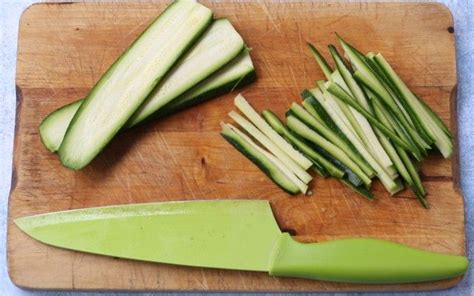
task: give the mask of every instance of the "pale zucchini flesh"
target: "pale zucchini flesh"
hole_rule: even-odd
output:
[[[195,86],[181,96],[167,104],[154,115],[153,118],[160,118],[165,116],[195,105],[224,93],[230,92],[236,88],[241,87],[251,82],[255,79],[255,70],[250,56],[248,51],[244,51],[232,61],[223,68]],[[70,122],[84,100],[79,100],[75,102],[57,109],[52,112],[44,119],[39,128],[41,138],[46,147],[52,152],[56,152],[60,146]]]
[[[149,95],[145,101],[130,119],[127,123],[127,127],[134,126],[151,116],[173,100],[232,60],[244,49],[244,42],[241,36],[227,19],[217,19],[204,33],[195,44],[184,55],[179,61]]]
[[[186,1],[176,1],[167,8],[118,59],[107,71],[92,89],[85,100],[76,113],[68,128],[58,153],[63,166],[73,169],[81,169],[93,160],[104,148],[120,130],[145,100],[149,94],[182,55],[203,32],[209,25],[212,19],[212,11],[196,2]]]
[[[292,171],[298,178],[306,184],[312,180],[312,176],[304,170],[293,160],[276,145],[264,134],[250,122],[242,116],[235,111],[231,111],[228,115],[244,130],[254,138],[258,142],[269,151],[275,155],[281,162],[286,165],[288,169]]]
[[[302,154],[298,151],[293,148],[286,140],[275,131],[271,127],[253,108],[242,95],[239,94],[234,101],[235,106],[258,128],[269,138],[287,154],[291,158],[300,165],[303,169],[307,170],[312,166],[312,162],[308,159]]]

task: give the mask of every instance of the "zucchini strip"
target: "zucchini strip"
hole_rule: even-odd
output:
[[[302,140],[290,132],[287,128],[278,118],[274,113],[268,110],[264,110],[262,114],[264,118],[271,127],[278,133],[291,143],[311,160],[312,160],[314,165],[318,166],[322,166],[331,176],[338,178],[342,178],[345,173],[340,169],[327,160],[326,158],[314,150]]]
[[[339,133],[329,128],[321,122],[320,122],[309,114],[304,108],[297,104],[293,102],[290,109],[294,116],[301,120],[326,138],[328,140],[339,147],[343,148],[349,157],[358,164],[358,166],[365,172],[363,173],[370,177],[374,176],[374,171],[372,168],[361,155],[344,133],[338,129]]]
[[[419,176],[415,167],[411,161],[408,156],[405,156],[405,151],[397,150],[397,151],[411,177],[412,183],[406,182],[414,188],[415,193],[419,192],[421,195],[425,195],[425,190],[422,184]],[[386,122],[390,123],[393,129],[399,134],[405,132],[401,128],[397,123],[395,118],[386,110],[384,105],[380,101],[374,100],[374,106],[379,113],[379,117]],[[420,200],[423,204],[425,203]]]
[[[331,78],[331,74],[333,71],[327,62],[324,58],[316,48],[316,47],[311,44],[312,43],[307,42],[307,44],[311,51],[314,57],[322,71],[328,80],[332,79]]]
[[[196,40],[212,22],[212,11],[196,2],[186,1],[176,1],[169,6],[116,61],[98,81],[76,113],[69,126],[58,152],[62,165],[72,169],[81,169],[89,163],[99,154],[143,103],[149,94],[182,55]]]
[[[277,185],[287,192],[294,195],[300,192],[300,190],[296,184],[291,181],[288,177],[276,164],[272,159],[267,156],[271,154],[260,148],[247,137],[242,137],[242,133],[237,133],[238,129],[232,128],[229,124],[221,123],[222,131],[221,129],[221,134],[226,140],[255,164]]]
[[[381,144],[368,120],[356,110],[351,107],[349,108],[354,115],[360,128],[355,130],[359,133],[360,137],[364,142],[369,150],[373,153],[375,157],[384,169],[390,172],[393,172],[393,164],[390,158],[385,151]],[[338,77],[333,81],[337,83],[350,94],[354,97],[363,108],[370,113],[373,113],[370,105],[363,90],[354,79],[351,72],[338,52],[336,48],[330,44],[329,49],[336,64]]]
[[[328,91],[334,95],[335,97],[352,106],[363,115],[374,125],[388,137],[398,145],[404,149],[409,151],[414,152],[416,149],[403,140],[392,131],[375,118],[374,116],[369,113],[359,105],[351,98],[349,94],[345,93],[337,84],[332,84],[328,87]]]
[[[365,57],[358,54],[354,51],[353,47],[349,46],[342,38],[339,38],[340,43],[351,61],[357,69],[353,75],[355,79],[369,88],[374,94],[378,96],[386,103],[390,110],[397,118],[414,141],[417,155],[421,158],[421,153],[424,149],[422,145],[418,145],[417,143],[423,143],[424,141],[412,125],[407,121],[399,107],[392,96],[383,85],[379,78],[368,64]]]
[[[333,119],[346,136],[351,142],[360,154],[374,170],[384,186],[392,195],[399,191],[400,189],[390,176],[385,170],[376,160],[363,144],[361,140],[357,137],[355,133],[351,132],[347,125],[351,124],[343,121],[341,117],[346,114],[339,114],[336,112],[330,112],[336,110],[332,109],[330,104],[328,110]],[[331,93],[325,91],[324,94],[327,102],[332,103],[333,106],[337,104],[336,100]]]
[[[228,115],[242,128],[255,139],[264,147],[273,154],[280,160],[302,181],[306,184],[312,180],[312,176],[304,170],[293,160],[277,146],[266,136],[259,130],[250,122],[242,116],[234,111],[231,111]]]
[[[374,58],[402,95],[401,97],[408,105],[418,117],[419,122],[421,123],[431,138],[434,139],[436,146],[445,158],[449,158],[453,152],[453,144],[450,137],[444,128],[440,126],[439,121],[433,119],[434,111],[427,112],[427,105],[420,102],[420,101],[409,89],[384,58],[381,54],[377,54]]]
[[[193,106],[222,94],[230,92],[236,88],[241,87],[252,82],[255,78],[255,70],[250,56],[248,51],[244,51],[227,65],[191,89],[181,96],[173,100],[152,116],[154,118],[161,118],[187,108]],[[39,128],[40,135],[43,143],[51,152],[56,152],[59,148],[66,132],[67,128],[83,100],[78,101],[59,108],[52,112],[44,119]]]
[[[308,159],[302,154],[298,151],[293,148],[288,142],[275,131],[269,125],[252,107],[243,96],[239,94],[235,97],[234,102],[235,106],[258,128],[283,151],[291,158],[299,164],[303,169],[307,170],[312,166],[312,162]]]
[[[287,126],[293,131],[300,136],[317,145],[321,147],[340,161],[345,165],[351,169],[363,182],[366,186],[370,186],[371,180],[351,158],[341,149],[321,136],[309,127],[304,123],[292,115],[287,118]]]

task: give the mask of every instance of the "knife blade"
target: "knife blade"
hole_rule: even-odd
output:
[[[191,266],[241,270],[265,271],[274,276],[297,277],[319,280],[359,283],[402,283],[438,280],[459,276],[467,270],[468,262],[465,257],[442,254],[420,250],[384,240],[355,238],[316,243],[301,243],[291,238],[290,234],[281,232],[275,220],[269,202],[260,200],[217,200],[213,201],[182,201],[126,205],[73,210],[19,218],[14,221],[21,230],[36,240],[57,247],[79,251],[122,258]]]

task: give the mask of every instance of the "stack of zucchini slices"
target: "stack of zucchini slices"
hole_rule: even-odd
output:
[[[159,118],[224,93],[230,92],[235,88],[249,83],[255,79],[254,67],[248,51],[241,36],[227,19],[213,19],[212,10],[194,1],[178,0],[169,5],[158,17],[104,74],[85,98],[55,110],[44,119],[39,128],[42,141],[51,152],[57,152],[63,165],[72,169],[81,169],[93,160],[105,147],[119,131],[133,127],[151,119]]]
[[[302,104],[293,103],[286,115],[286,124],[280,121],[276,115],[266,109],[262,115],[272,132],[285,139],[297,152],[285,147],[279,147],[284,151],[299,157],[302,155],[311,162],[298,163],[300,168],[307,169],[311,166],[320,176],[334,176],[363,196],[373,200],[373,195],[369,190],[374,176],[379,179],[388,192],[392,195],[404,189],[405,184],[411,188],[423,207],[428,208],[426,193],[418,173],[418,165],[432,148],[436,148],[447,159],[453,154],[453,137],[448,128],[432,109],[411,91],[381,54],[370,53],[364,55],[338,36],[339,41],[348,60],[347,62],[333,45],[328,46],[335,65],[333,70],[313,45],[308,45],[327,80],[318,80],[314,88],[304,90],[301,94],[303,100]],[[264,146],[271,151],[273,156],[259,147],[248,137],[231,125],[223,124],[222,133],[226,139],[257,163],[277,184],[290,193],[305,192],[307,187],[302,186],[308,178],[292,169],[295,165],[280,156],[261,141],[254,128],[245,128],[249,124],[239,115],[231,112],[231,117]],[[255,125],[263,130],[237,103],[237,98],[236,105]]]

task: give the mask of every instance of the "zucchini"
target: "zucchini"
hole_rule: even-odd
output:
[[[423,127],[416,115],[412,111],[407,104],[401,97],[401,95],[396,87],[384,72],[382,68],[378,64],[375,59],[375,53],[369,53],[367,56],[367,60],[370,64],[375,73],[378,75],[386,89],[388,90],[401,110],[406,119],[414,126],[416,130],[424,141],[424,143],[420,143],[424,148],[428,149],[432,148],[430,146],[434,141],[428,134]]]
[[[416,150],[415,152],[420,159],[421,157],[421,153],[426,153],[424,146],[418,143],[424,143],[424,141],[412,125],[407,121],[399,107],[392,96],[387,90],[379,78],[368,64],[366,60],[365,56],[361,56],[355,52],[353,48],[340,38],[340,42],[346,53],[351,61],[355,66],[357,70],[355,72],[353,76],[358,81],[369,88],[373,93],[379,97],[386,103],[390,110],[397,118],[414,141]]]
[[[399,189],[397,185],[388,174],[385,170],[376,160],[364,145],[356,133],[352,132],[349,128],[350,123],[342,120],[343,115],[344,116],[351,111],[346,110],[347,113],[341,114],[336,112],[332,112],[334,107],[338,106],[336,100],[331,93],[325,91],[324,95],[328,103],[330,104],[328,110],[332,118],[357,150],[359,153],[367,162],[373,169],[380,180],[383,184],[386,189],[392,194],[396,193]]]
[[[406,142],[378,120],[372,115],[352,99],[349,94],[348,94],[341,88],[336,84],[330,84],[327,90],[337,98],[341,100],[351,106],[358,111],[367,118],[369,122],[370,122],[374,125],[395,143],[404,149],[413,152],[417,150],[414,147]]]
[[[136,125],[152,115],[164,106],[213,73],[229,62],[244,50],[245,45],[241,36],[227,19],[217,19],[212,25],[202,36],[198,41],[180,60],[176,65],[157,87],[153,91],[127,123],[127,127],[131,127]]]
[[[221,134],[226,140],[255,164],[277,185],[287,192],[294,195],[300,192],[300,190],[296,184],[284,173],[276,163],[275,158],[267,157],[271,154],[260,148],[247,137],[241,133],[235,132],[239,130],[228,124],[221,123],[222,131],[221,129]]]
[[[232,91],[237,88],[248,84],[252,82],[256,79],[255,69],[248,50],[245,50],[241,53],[229,63],[215,73],[210,76],[182,95],[168,103],[153,116],[155,118],[161,118],[176,112],[196,105],[210,99]]]
[[[129,119],[142,104],[153,89],[183,54],[205,30],[210,24],[212,20],[212,11],[196,2],[192,1],[176,1],[167,8],[118,59],[107,71],[92,89],[70,123],[58,152],[62,165],[72,169],[81,169],[94,159],[112,139],[117,132],[124,126]]]
[[[312,176],[304,170],[293,160],[267,137],[250,122],[242,116],[234,111],[231,111],[228,115],[242,128],[255,139],[265,148],[272,153],[292,171],[298,178],[306,184],[312,180]]]
[[[438,149],[445,158],[449,158],[453,152],[453,144],[450,136],[439,122],[441,120],[433,120],[434,112],[427,112],[428,108],[426,104],[421,103],[419,99],[413,94],[388,63],[381,54],[376,54],[375,59],[380,66],[396,87],[401,95],[401,99],[403,99],[411,109],[428,134],[434,141]]]
[[[308,159],[302,154],[298,151],[293,148],[286,140],[270,127],[270,126],[252,107],[243,96],[239,94],[239,95],[235,97],[234,102],[235,106],[258,128],[273,142],[283,151],[291,158],[300,165],[303,169],[307,170],[312,166],[312,162]]]
[[[311,43],[307,42],[307,44],[311,51],[314,57],[321,69],[324,74],[329,81],[331,78],[331,73],[333,72],[326,60],[324,58],[316,48]]]
[[[355,162],[340,148],[327,140],[321,136],[297,118],[291,115],[287,119],[287,124],[290,129],[300,136],[313,143],[321,147],[348,167],[361,179],[366,186],[370,186],[371,180],[361,169],[356,162]]]
[[[374,175],[374,171],[361,155],[359,153],[352,143],[340,129],[334,130],[330,121],[327,121],[328,125],[327,126],[313,117],[303,108],[297,104],[293,103],[290,108],[295,117],[299,119],[323,136],[328,140],[339,147],[343,149],[352,160],[355,161],[362,170],[367,177],[372,177]],[[336,127],[337,125],[334,123]]]
[[[356,110],[354,110],[351,106],[350,109],[357,121],[358,125],[354,127],[358,133],[359,137],[363,140],[367,147],[374,155],[374,156],[384,169],[393,174],[393,164],[381,144],[368,120]],[[351,72],[338,52],[336,48],[330,44],[329,49],[336,64],[338,76],[340,76],[333,80],[354,97],[363,108],[370,113],[372,113],[371,107],[363,90],[352,76]],[[346,86],[348,90],[343,87]]]
[[[413,188],[415,193],[420,200],[424,207],[425,205],[425,201],[421,200],[419,195],[425,195],[425,190],[422,184],[419,176],[417,172],[416,168],[404,151],[401,151],[401,149],[396,149],[405,166],[411,178],[404,177],[408,184]],[[386,122],[388,122],[397,133],[402,133],[404,132],[401,128],[397,123],[395,118],[386,110],[384,105],[380,101],[374,100],[374,106],[378,112],[380,118]],[[411,182],[408,181],[411,180]]]
[[[268,110],[264,110],[262,114],[264,118],[271,127],[278,133],[291,143],[296,148],[309,158],[318,169],[321,170],[320,166],[332,176],[337,178],[341,178],[344,176],[344,172],[336,166],[330,162],[323,156],[317,152],[313,149],[301,139],[289,131],[286,127],[278,118],[274,113]],[[324,174],[324,170],[322,173]]]
[[[345,178],[340,179],[340,181],[355,192],[369,200],[373,200],[374,198],[373,194],[367,188],[363,186],[356,186],[348,180]]]
[[[250,56],[247,50],[245,50],[221,69],[183,94],[166,105],[152,116],[145,119],[147,121],[153,118],[161,118],[178,111],[195,105],[206,100],[231,91],[236,87],[240,87],[251,82],[255,79],[255,70]],[[46,147],[52,152],[56,152],[61,144],[68,126],[73,117],[83,100],[79,100],[71,104],[57,109],[49,114],[41,124],[39,129],[41,138]],[[179,84],[174,87],[181,87]]]
[[[42,141],[48,150],[52,152],[56,152],[59,148],[61,144],[67,129],[76,112],[82,104],[83,100],[79,100],[72,103],[59,108],[49,114],[41,123],[39,127],[39,133]]]

